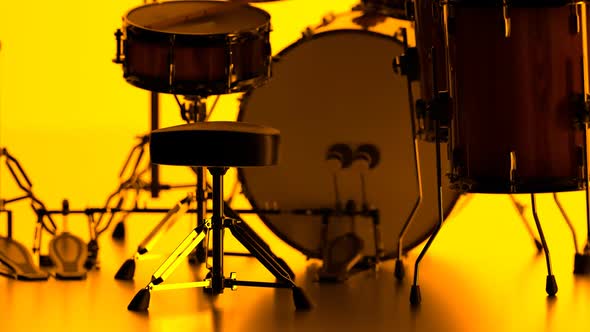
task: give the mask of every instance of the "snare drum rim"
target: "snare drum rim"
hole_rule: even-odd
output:
[[[269,13],[262,9],[246,4],[241,5],[242,8],[248,8],[248,10],[252,10],[264,16],[264,22],[257,27],[238,31],[219,33],[205,33],[193,32],[189,33],[185,32],[183,33],[154,29],[139,25],[130,21],[129,16],[133,11],[152,6],[161,6],[170,3],[189,3],[187,2],[201,3],[205,2],[212,3],[224,3],[226,2],[202,0],[204,1],[184,0],[179,0],[177,1],[169,1],[158,3],[147,4],[133,8],[126,12],[123,16],[123,26],[126,31],[128,26],[129,26],[152,33],[164,35],[168,36],[172,35],[179,36],[210,38],[217,38],[238,37],[250,34],[257,34],[271,31],[271,17]]]
[[[273,57],[273,62],[279,62],[281,57],[291,51],[298,46],[308,41],[325,37],[337,34],[346,34],[353,33],[363,35],[372,35],[381,38],[394,41],[400,45],[404,44],[395,37],[386,35],[375,31],[355,29],[339,29],[315,33],[302,37],[282,50]],[[321,251],[311,251],[296,243],[275,227],[268,215],[260,213],[257,215],[269,229],[284,242],[310,258],[322,259]],[[237,174],[238,180],[241,184],[242,192],[255,211],[261,209],[256,202],[255,198],[251,191],[243,169],[237,168]],[[405,241],[402,251],[406,252],[418,246],[429,238],[436,228],[436,223],[432,228],[428,230],[423,234],[417,237],[419,239],[411,242]],[[257,89],[250,89],[245,92],[240,101],[239,111],[237,121],[240,122],[244,121],[247,106],[252,94]],[[463,195],[458,191],[457,194],[449,204],[450,208],[443,214],[443,220],[447,218],[453,211],[458,201]],[[395,259],[398,255],[397,248],[391,251],[385,251],[380,259]]]
[[[210,44],[212,43],[216,43],[220,45],[229,45],[239,43],[245,40],[252,39],[256,39],[261,36],[265,36],[271,32],[271,27],[270,20],[264,24],[250,31],[246,31],[237,33],[217,34],[188,34],[168,32],[157,30],[149,29],[132,24],[125,23],[123,26],[123,42],[127,39],[130,34],[134,36],[135,39],[148,42],[155,41],[169,41],[173,38],[175,39],[175,43],[183,44],[184,43],[189,43],[193,45],[201,41],[205,41]]]

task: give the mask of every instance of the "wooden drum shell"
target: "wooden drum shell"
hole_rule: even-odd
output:
[[[568,191],[582,189],[583,145],[583,132],[575,127],[575,97],[583,93],[583,33],[571,31],[568,23],[572,12],[570,6],[523,8],[510,8],[511,35],[506,38],[502,8],[449,6],[449,51],[451,79],[453,90],[452,136],[451,140],[453,172],[452,183],[459,188],[471,192],[496,193],[520,192],[518,193]],[[515,168],[511,179],[511,151],[515,157]]]

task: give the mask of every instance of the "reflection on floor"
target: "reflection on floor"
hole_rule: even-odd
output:
[[[131,218],[128,224],[131,230],[125,244],[115,244],[107,235],[101,239],[101,270],[90,272],[86,281],[56,281],[28,283],[0,278],[0,320],[3,331],[320,331],[579,331],[586,330],[590,321],[590,277],[576,277],[572,275],[573,252],[566,228],[544,198],[539,201],[541,213],[552,252],[555,274],[560,287],[557,298],[549,299],[544,292],[546,269],[543,255],[536,252],[517,216],[510,211],[508,198],[483,196],[473,199],[448,221],[424,262],[420,274],[423,302],[420,308],[412,310],[408,302],[410,283],[408,279],[401,283],[394,282],[392,262],[385,262],[377,272],[370,271],[354,275],[344,284],[318,284],[314,280],[318,262],[301,260],[288,262],[297,273],[297,281],[315,302],[315,309],[307,313],[295,313],[290,291],[241,287],[214,298],[204,295],[200,289],[153,292],[149,314],[138,314],[127,311],[126,306],[137,290],[144,286],[158,263],[174,244],[174,237],[182,236],[188,227],[175,230],[159,251],[159,258],[139,262],[134,283],[115,281],[113,277],[119,266],[136,247],[145,217]],[[273,281],[272,277],[253,258],[229,257],[226,261],[226,274],[235,270],[240,278]],[[190,268],[188,263],[182,265],[169,281],[191,281],[205,277],[205,267]],[[409,271],[418,253],[414,249],[405,260]]]

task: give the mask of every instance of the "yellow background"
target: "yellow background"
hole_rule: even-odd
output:
[[[117,174],[131,146],[136,143],[135,135],[145,134],[149,127],[148,92],[132,87],[123,80],[121,67],[111,62],[115,52],[114,31],[121,26],[121,16],[141,2],[128,0],[106,1],[5,1],[0,1],[0,145],[6,147],[21,162],[34,184],[34,191],[51,209],[58,209],[63,198],[69,199],[72,208],[99,207],[118,184]],[[543,289],[545,271],[542,260],[531,263],[535,251],[507,195],[473,195],[472,199],[464,199],[446,223],[427,260],[424,276],[430,271],[430,280],[422,292],[428,303],[441,302],[440,310],[459,325],[458,330],[473,331],[473,322],[480,324],[478,330],[496,331],[495,326],[510,327],[514,330],[534,326],[538,329],[548,325],[559,331],[573,330],[581,326],[587,329],[587,321],[571,320],[570,317],[588,317],[589,303],[578,290],[589,288],[572,277],[573,247],[570,234],[550,196],[538,195],[539,212],[553,256],[554,269],[560,284],[559,303],[571,303],[567,306],[545,305]],[[275,53],[294,42],[306,26],[316,24],[328,11],[340,12],[348,10],[356,1],[347,0],[288,0],[260,5],[272,14],[272,45]],[[15,237],[29,248],[32,244],[35,217],[26,202],[10,205],[15,212]],[[584,197],[582,192],[560,194],[575,225],[581,244],[586,240]],[[297,269],[303,269],[303,257],[279,241],[260,223],[252,224],[280,255]],[[177,108],[168,95],[161,100],[161,127],[181,123]],[[214,118],[235,118],[237,110],[236,96],[224,96]],[[161,199],[153,200],[144,194],[140,204],[169,206],[183,196],[182,191],[164,192]],[[0,170],[0,195],[5,198],[19,195],[4,166]],[[193,181],[192,175],[186,169],[164,168],[163,181]],[[459,296],[438,283],[438,275],[445,275],[461,287]],[[84,218],[70,217],[71,225],[82,238],[87,236]],[[158,220],[158,216],[131,218],[147,229]],[[526,299],[518,296],[518,290],[531,288],[537,296]],[[527,221],[532,224],[528,196],[519,196],[519,200],[526,205]],[[184,232],[180,231],[166,241],[168,245],[176,244]],[[409,269],[415,257],[415,251],[406,262]],[[127,243],[127,252],[134,250],[136,243]],[[178,322],[178,315],[161,323]],[[466,308],[462,296],[469,299],[471,308]],[[188,315],[181,319],[195,321],[195,316]],[[158,314],[151,317],[158,323]],[[160,254],[168,249],[158,248]]]

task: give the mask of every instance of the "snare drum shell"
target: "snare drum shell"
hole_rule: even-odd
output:
[[[258,10],[265,19],[265,23],[250,31],[227,34],[187,34],[162,31],[145,28],[125,19],[124,28],[123,60],[124,77],[129,83],[138,87],[156,92],[195,95],[204,95],[221,94],[244,91],[250,88],[262,85],[270,76],[271,47],[269,42],[270,24],[270,16],[264,11],[248,6],[248,10]]]
[[[583,92],[582,33],[571,33],[568,23],[570,7],[510,8],[511,34],[507,39],[504,29],[504,20],[501,8],[479,8],[467,6],[457,6],[451,10],[454,29],[449,34],[450,58],[454,96],[453,104],[452,151],[454,184],[465,191],[496,193],[521,192],[554,192],[581,189],[580,169],[581,165],[582,133],[574,125],[573,98]],[[514,177],[511,183],[511,151],[516,157]]]

